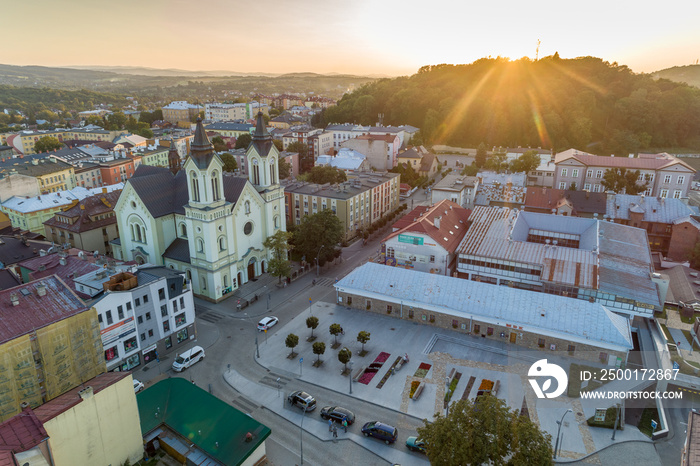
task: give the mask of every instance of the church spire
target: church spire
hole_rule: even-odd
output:
[[[175,145],[175,141],[171,137],[170,142],[170,148],[168,154],[168,158],[169,168],[173,175],[177,174],[180,168],[180,158],[179,154]]]
[[[258,112],[255,131],[253,132],[251,144],[261,157],[266,157],[269,153],[273,145],[272,140],[272,136],[268,132],[263,116],[263,112]]]
[[[190,148],[190,155],[193,159],[199,169],[206,169],[214,156],[214,148],[207,135],[202,123],[202,119],[198,117],[194,136]]]

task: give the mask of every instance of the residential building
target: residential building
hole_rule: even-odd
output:
[[[0,175],[0,203],[4,202],[13,196],[26,197],[32,197],[40,195],[40,185],[36,177],[17,173],[15,170],[11,169],[6,171],[4,169]]]
[[[474,200],[479,184],[479,178],[449,173],[431,188],[431,203],[436,203],[445,200],[449,200],[462,207],[471,208],[474,206]]]
[[[101,187],[103,184],[100,165],[96,163],[86,162],[77,162],[74,167],[74,171],[76,183],[76,186],[89,189]]]
[[[333,146],[336,151],[339,151],[343,142],[368,133],[370,128],[359,125],[350,124],[346,123],[347,124],[328,124],[325,130],[333,135]]]
[[[96,126],[88,126],[81,128],[62,129],[29,131],[21,131],[16,138],[12,142],[14,146],[21,154],[28,155],[35,154],[34,145],[41,138],[47,136],[51,136],[56,138],[62,142],[76,139],[93,142],[100,141],[111,141],[121,134],[127,132],[122,130],[114,131],[108,131]]]
[[[205,104],[205,114],[204,118],[206,121],[219,122],[241,120],[247,119],[247,106],[245,103],[225,104],[213,102]]]
[[[178,132],[171,133],[169,139],[160,139],[160,145],[170,148],[175,147],[183,163],[190,152],[190,146],[194,136],[190,132],[176,131]]]
[[[121,193],[121,189],[108,192],[105,187],[104,192],[81,199],[78,203],[65,210],[56,213],[54,217],[49,219],[44,222],[46,238],[58,244],[69,243],[71,247],[97,252],[103,255],[112,255],[110,241],[119,237],[114,207]]]
[[[54,276],[60,279],[76,294],[82,299],[86,300],[91,298],[91,296],[76,289],[75,278],[96,271],[103,270],[106,261],[95,256],[92,252],[75,249],[61,249],[54,246],[40,251],[38,256],[18,262],[13,269],[17,271],[23,283],[27,283],[42,279],[49,276]]]
[[[286,130],[294,126],[302,124],[304,120],[303,118],[293,115],[289,112],[285,111],[276,117],[270,119],[268,123],[273,128]]]
[[[647,188],[644,194],[648,196],[679,199],[687,197],[696,170],[685,162],[667,153],[651,154],[640,154],[636,157],[607,157],[593,155],[573,149],[555,155],[555,164],[554,187],[561,189],[569,189],[573,184],[578,189],[587,189],[593,192],[607,191],[602,182],[605,171],[611,169],[625,169],[640,172],[638,184],[645,184]]]
[[[270,251],[262,244],[268,237],[285,228],[283,189],[279,186],[278,167],[279,153],[267,131],[260,113],[256,128],[246,154],[248,178],[223,175],[223,162],[214,152],[201,121],[198,121],[190,156],[175,176],[166,168],[142,166],[127,183],[115,207],[121,238],[112,241],[115,258],[143,263],[162,263],[186,274],[187,280],[191,280],[194,294],[205,299],[219,301],[227,297],[242,284],[266,272]]]
[[[457,269],[460,278],[575,298],[599,303],[611,310],[629,316],[651,317],[655,311],[660,311],[662,305],[656,283],[652,277],[653,265],[645,230],[638,228],[595,219],[534,213],[515,209],[477,206],[470,216],[471,225],[458,250],[459,257]]]
[[[71,189],[75,186],[74,170],[73,166],[65,162],[52,158],[45,154],[38,154],[33,156],[25,157],[10,159],[6,159],[0,162],[0,169],[5,173],[14,174],[14,173],[35,178],[41,194],[49,193]]]
[[[420,168],[417,173],[422,177],[432,178],[437,175],[439,171],[439,167],[440,163],[436,155],[432,153],[426,151],[423,155]]]
[[[255,129],[255,125],[246,123],[222,122],[218,122],[205,126],[206,132],[214,132],[223,137],[232,138],[237,138],[244,134],[251,134]]]
[[[332,149],[333,145],[332,138],[332,134],[324,132],[323,130],[306,125],[292,127],[284,136],[282,140],[285,151],[291,143],[296,142],[302,143],[308,145],[309,155],[314,157],[314,161],[320,155],[328,154]]]
[[[104,294],[93,302],[98,318],[107,371],[115,370],[120,371],[129,370],[156,360],[168,354],[182,352],[185,345],[196,338],[197,333],[192,288],[186,281],[183,273],[161,266],[156,267],[141,267],[134,272],[121,272],[110,276],[108,281],[103,282]],[[106,278],[109,272],[105,270],[93,274],[95,279]]]
[[[471,335],[515,345],[528,350],[541,352],[543,358],[553,354],[568,355],[618,368],[627,362],[627,356],[633,345],[630,322],[626,317],[618,315],[599,303],[571,299],[506,287],[499,287],[437,274],[431,274],[368,262],[352,271],[335,284],[339,303],[352,308],[372,312],[436,327],[444,330],[451,329],[461,335]]]
[[[26,259],[39,256],[42,249],[45,251],[51,248],[52,244],[48,241],[29,239],[24,235],[4,235],[0,237],[0,268],[10,269],[17,275],[19,275],[17,264]]]
[[[140,163],[146,165],[152,166],[169,167],[169,161],[168,156],[170,148],[156,144],[147,146],[148,147],[139,148],[133,153],[139,155],[141,159]],[[137,167],[135,164],[134,171]]]
[[[198,464],[240,466],[267,464],[265,442],[271,433],[271,429],[183,378],[167,378],[155,384],[137,395],[140,422],[147,454],[151,457],[158,447],[163,449],[180,464]],[[189,426],[207,426],[206,430],[193,429]],[[187,400],[187,402],[171,402],[174,400]],[[158,412],[160,416],[153,416],[152,412]]]
[[[316,159],[321,155],[334,153],[333,145],[332,134],[326,132],[322,132],[309,136],[308,141],[309,153]]]
[[[700,438],[700,412],[693,408],[688,413],[688,418],[685,431],[686,431],[686,437],[682,451],[681,466],[691,466],[700,463],[700,441],[697,440]]]
[[[574,191],[540,187],[536,188],[531,187],[526,189],[524,204],[522,205],[523,209],[529,212],[550,213],[558,215],[583,217],[604,219],[607,209],[607,195],[604,193],[594,193],[587,191]]]
[[[132,134],[128,133],[124,133],[115,138],[112,142],[116,145],[120,145],[128,146],[128,148],[132,150],[139,147],[148,147],[147,139],[139,135]]]
[[[400,267],[425,272],[451,276],[455,269],[457,256],[456,251],[469,226],[468,218],[470,211],[449,200],[443,200],[431,206],[419,206],[393,225],[393,231],[382,242],[381,260],[386,265]]]
[[[326,209],[331,209],[338,217],[343,227],[345,241],[355,237],[361,229],[366,228],[397,208],[399,203],[399,191],[400,175],[394,173],[374,174],[361,174],[349,181],[332,186],[312,184],[305,182],[288,182],[284,184],[287,222],[291,223],[300,224],[303,218]]]
[[[676,261],[688,261],[693,250],[700,240],[700,222],[697,216],[686,216],[688,217],[679,218],[673,221],[672,232],[668,252],[668,259]]]
[[[282,178],[283,174],[281,172],[280,175],[281,179],[295,179],[299,176],[300,166],[299,153],[293,152],[282,151],[280,154],[280,159],[284,159],[291,167],[290,171],[289,176]],[[240,165],[238,166],[244,169],[245,165]]]
[[[94,308],[88,308],[58,277],[50,276],[37,281],[0,291],[0,310],[4,323],[0,329],[0,355],[3,362],[0,366],[7,375],[0,380],[0,388],[8,399],[0,408],[0,419],[5,420],[21,412],[23,401],[33,408],[55,398],[105,371],[103,352],[98,330],[99,326]]]
[[[163,107],[162,106],[163,119],[174,125],[185,126],[187,127],[199,113],[202,110],[200,106],[190,104],[186,101],[174,101]]]
[[[125,183],[128,179],[132,177],[135,171],[135,162],[133,158],[119,158],[114,160],[100,163],[100,171],[102,180],[105,185],[112,185],[120,183]]]
[[[351,149],[345,148],[341,148],[335,156],[331,155],[321,155],[316,159],[315,166],[323,166],[327,165],[342,170],[348,175],[358,173],[370,171],[370,165],[365,155]]]
[[[404,128],[406,127],[382,126],[376,126],[372,127],[368,127],[367,134],[372,135],[399,136],[399,148],[407,145],[409,141],[405,139],[406,133],[405,135]]]
[[[375,134],[367,134],[342,142],[341,147],[353,149],[361,153],[366,155],[371,167],[380,171],[386,171],[396,166],[398,162],[398,152],[401,145],[400,139],[398,135]]]
[[[7,157],[11,158],[14,157],[15,153],[13,147],[5,145],[0,145],[0,158],[4,158]]]
[[[399,153],[397,157],[398,164],[399,162],[411,167],[417,174],[420,171],[424,150],[422,147],[413,147]]]

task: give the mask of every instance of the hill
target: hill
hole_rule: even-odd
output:
[[[700,88],[700,65],[690,65],[686,66],[678,66],[662,70],[652,73],[653,77],[668,79],[672,81],[684,83]]]
[[[626,66],[609,63],[594,57],[560,59],[557,54],[535,61],[525,58],[513,61],[502,58],[484,58],[467,65],[440,65],[423,67],[413,76],[378,80],[344,96],[338,106],[327,109],[322,116],[322,123],[352,121],[364,124],[375,124],[379,112],[384,114],[384,124],[408,124],[420,127],[425,142],[475,148],[482,141],[489,146],[530,147],[552,148],[558,151],[573,147],[595,153],[623,155],[660,148],[700,148],[700,89],[665,80],[657,81],[649,75],[635,74]]]

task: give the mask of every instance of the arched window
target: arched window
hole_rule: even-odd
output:
[[[219,180],[218,173],[219,172],[215,171],[212,174],[212,178],[211,182],[212,186],[212,191],[213,201],[218,201],[220,198],[220,193]]]
[[[223,286],[226,288],[230,287],[229,286],[229,279],[228,275],[224,275],[223,278]]]
[[[280,228],[279,221],[279,216],[276,215],[274,218],[274,227],[275,229],[279,229]]]
[[[187,228],[185,223],[182,223],[180,224],[181,236],[186,238],[187,236]]]
[[[275,182],[276,184],[275,169],[275,164],[273,159],[271,159],[270,162],[270,183],[274,184]]]
[[[201,238],[197,238],[197,252],[204,252],[204,243],[202,239]]]
[[[191,179],[192,199],[193,201],[198,202],[200,201],[199,188],[198,184],[198,180],[196,172],[192,171],[194,172],[191,172]]]
[[[225,240],[224,236],[220,236],[218,240],[219,248],[220,251],[224,251],[226,249]]]
[[[191,270],[187,269],[186,272],[186,279],[191,281],[192,277]]]
[[[259,169],[258,160],[254,160],[253,163],[253,184],[255,185],[259,185],[260,183],[260,174]]]
[[[135,241],[136,238],[135,233],[135,225],[133,224],[130,225],[131,239],[133,241]]]
[[[245,201],[245,212],[246,214],[250,214],[251,210],[250,209],[250,203],[249,201]]]
[[[139,242],[143,242],[142,239],[142,231],[139,225],[135,225],[137,236],[136,240]]]
[[[147,243],[147,240],[145,227],[142,226],[142,238],[141,240],[144,244]]]

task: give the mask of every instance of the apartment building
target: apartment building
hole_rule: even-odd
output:
[[[324,155],[329,153],[333,147],[333,143],[332,134],[320,129],[305,125],[301,125],[290,128],[290,131],[284,134],[282,138],[283,148],[285,151],[289,145],[294,142],[302,143],[308,145],[309,154],[316,160],[319,155]]]
[[[0,162],[0,170],[8,174],[14,173],[35,178],[40,192],[43,194],[72,189],[75,187],[75,179],[73,166],[67,163],[57,159],[43,155],[28,156],[28,160],[21,158],[6,159]]]
[[[218,122],[204,126],[207,132],[214,132],[223,137],[232,138],[237,138],[244,134],[251,134],[255,128],[255,125],[246,123]]]
[[[247,104],[243,103],[228,104],[216,103],[205,103],[205,120],[215,122],[243,120],[247,118]]]
[[[603,192],[607,190],[602,184],[603,177],[606,170],[624,169],[634,171],[639,170],[638,184],[645,184],[647,187],[644,194],[648,196],[679,199],[687,197],[696,170],[681,160],[667,153],[651,154],[640,154],[635,157],[607,157],[594,155],[572,149],[555,155],[555,169],[553,187],[560,189],[570,189],[573,185],[577,189],[582,189],[594,192]]]
[[[76,184],[76,186],[83,187],[88,189],[100,187],[103,185],[100,167],[98,163],[84,162],[79,162],[74,165],[74,169]]]
[[[433,187],[430,194],[432,203],[436,203],[443,200],[449,200],[462,207],[471,208],[474,206],[474,199],[479,186],[479,178],[449,173]]]
[[[103,183],[107,185],[112,185],[125,182],[133,176],[135,169],[135,162],[133,158],[120,158],[114,160],[100,163],[100,170]]]
[[[164,120],[174,125],[178,125],[181,123],[189,125],[199,113],[202,107],[190,104],[186,101],[174,101],[162,108],[163,116]]]
[[[326,209],[331,209],[339,218],[343,227],[345,240],[355,237],[361,229],[366,228],[398,207],[399,203],[399,191],[400,175],[393,173],[376,174],[361,174],[350,181],[331,186],[312,184],[304,182],[289,182],[284,185],[285,191],[285,208],[288,223],[300,224],[302,219],[306,216],[314,214]]]
[[[365,134],[341,143],[341,147],[353,149],[366,155],[372,168],[376,170],[383,171],[389,170],[396,166],[398,162],[398,153],[401,146],[401,141],[398,135],[384,134]]]
[[[110,131],[94,126],[89,127],[66,129],[43,130],[33,131],[22,131],[18,134],[19,142],[14,138],[13,143],[15,148],[19,149],[22,154],[27,155],[35,154],[34,145],[41,138],[47,136],[56,137],[59,141],[80,140],[93,142],[102,141],[112,142],[119,134],[127,133],[124,130]]]
[[[333,146],[336,151],[340,150],[342,143],[348,140],[368,133],[370,127],[368,126],[355,125],[346,123],[347,124],[328,124],[325,130],[333,135]]]

